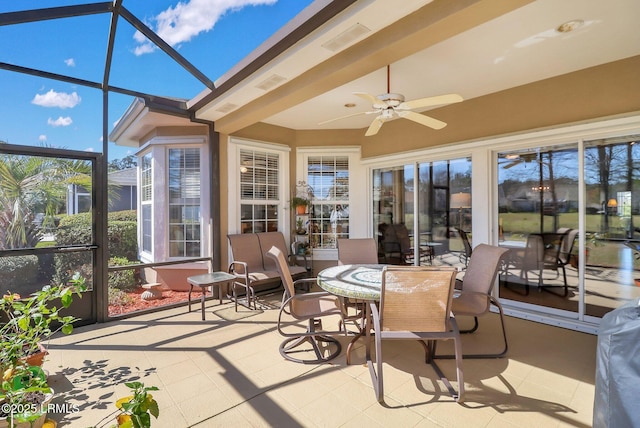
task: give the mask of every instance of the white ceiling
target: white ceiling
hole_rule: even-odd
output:
[[[640,54],[640,32],[637,28],[637,20],[640,16],[640,0],[617,0],[613,2],[598,0],[538,0],[527,5],[391,64],[390,90],[404,95],[407,100],[449,93],[458,93],[468,100],[477,97],[540,80]],[[366,92],[375,95],[387,92],[386,67],[380,69],[271,116],[262,118],[263,122],[295,129],[333,129],[366,128],[372,119],[371,114],[336,121],[320,126],[319,122],[370,109],[366,101],[354,96],[352,92]],[[406,14],[430,2],[415,0],[399,2],[389,0],[361,1],[330,30],[333,37],[343,31],[350,23],[357,22],[375,31]],[[229,101],[241,105],[262,96],[265,91],[256,91],[255,84],[274,74],[278,64],[277,60],[252,79],[238,86],[202,110],[213,121],[228,114],[215,111]],[[326,49],[313,45],[310,39],[319,35],[313,33],[309,40],[304,41],[285,57],[292,75],[286,76],[289,80],[303,71],[299,66],[310,67],[312,61],[319,62],[328,55]],[[560,33],[554,30],[562,23],[578,19],[584,21],[583,27],[569,33]],[[345,108],[345,103],[356,103],[356,108]],[[399,3],[407,6],[402,10],[395,8]],[[292,64],[298,64],[296,71],[291,70]],[[286,66],[280,74],[286,73]]]

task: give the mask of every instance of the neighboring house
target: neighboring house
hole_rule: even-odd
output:
[[[108,177],[110,189],[109,202],[109,211],[111,212],[137,209],[137,167],[109,172]]]
[[[137,168],[129,168],[127,169],[114,171],[109,173],[108,177],[110,189],[109,196],[109,212],[137,209]],[[84,187],[73,184],[67,186],[67,214],[76,214],[90,211],[91,207],[91,195]]]

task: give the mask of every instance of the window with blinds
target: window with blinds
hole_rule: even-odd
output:
[[[349,156],[309,156],[307,162],[307,182],[313,194],[310,218],[310,243],[313,248],[336,248],[337,238],[349,238]]]
[[[152,157],[151,153],[143,154],[141,161],[141,174],[140,178],[141,190],[141,206],[142,228],[142,251],[153,254],[152,241],[153,226],[152,221],[152,187],[153,183],[152,176]]]
[[[200,238],[201,227],[200,212],[201,195],[200,190],[200,148],[186,148],[184,149],[169,149],[168,189],[169,197],[169,233],[170,257],[201,257]]]
[[[241,229],[242,233],[254,233],[278,230],[278,207],[280,203],[279,177],[280,161],[280,154],[256,150],[240,149],[240,199]]]

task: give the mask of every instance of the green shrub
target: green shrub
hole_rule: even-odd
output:
[[[137,222],[137,212],[134,210],[124,210],[126,211],[109,212],[108,217],[109,221],[118,221]]]
[[[110,219],[108,226],[108,232],[109,244],[108,242],[109,254],[112,257],[123,257],[129,260],[137,260],[137,223],[129,221],[111,221]]]
[[[137,225],[135,211],[121,211],[108,214],[108,248],[110,257],[121,257],[130,260],[137,260]],[[79,214],[61,216],[56,233],[57,245],[74,245],[90,244],[94,241],[92,237],[91,213],[81,213]],[[77,253],[61,254],[56,257],[54,281],[58,283],[66,283],[75,271],[88,271],[86,264],[90,264],[92,260],[87,260],[87,253],[81,252]],[[90,278],[86,279],[90,283]]]
[[[23,256],[0,257],[0,292],[4,294],[9,291],[20,294],[24,298],[42,287],[37,283],[39,268],[39,261],[37,256],[33,255],[25,255]]]
[[[125,291],[134,291],[138,286],[137,282],[135,278],[135,273],[133,269],[110,272],[108,282],[109,288],[113,288]],[[109,260],[109,266],[125,266],[132,263],[125,258],[121,257],[111,257]]]

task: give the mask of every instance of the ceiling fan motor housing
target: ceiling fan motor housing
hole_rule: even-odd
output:
[[[391,93],[387,93],[376,96],[376,98],[383,102],[385,104],[375,105],[372,107],[376,108],[381,108],[396,107],[405,101],[405,97],[401,94]]]

